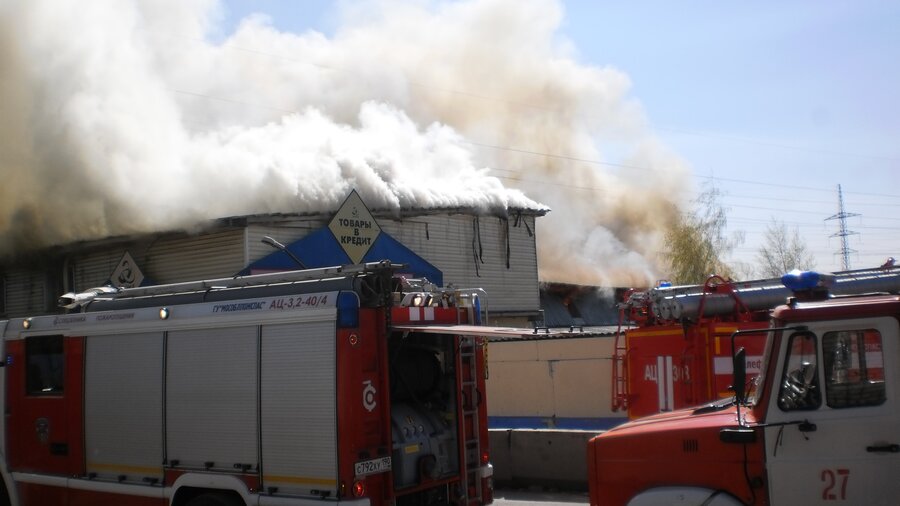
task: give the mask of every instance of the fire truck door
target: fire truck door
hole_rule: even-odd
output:
[[[797,332],[783,340],[765,434],[771,501],[776,504],[894,504],[900,492],[900,437],[897,428],[900,422],[896,400],[900,383],[897,364],[900,357],[897,321],[890,317],[810,326],[810,332]]]
[[[9,350],[13,356],[19,355],[18,360],[14,359],[13,366],[21,364],[21,374],[11,374],[8,378],[9,417],[10,433],[17,435],[9,441],[11,467],[16,470],[63,475],[79,473],[79,463],[82,459],[80,426],[81,422],[81,367],[83,352],[82,338],[66,338],[57,335],[28,337],[15,343],[21,346],[10,346]]]

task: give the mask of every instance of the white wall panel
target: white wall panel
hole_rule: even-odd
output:
[[[247,229],[247,264],[251,263],[278,251],[273,247],[261,242],[262,237],[269,236],[283,244],[288,245],[306,236],[311,232],[323,227],[327,226],[327,221],[319,219],[310,219],[290,221],[274,224],[250,224]]]
[[[475,216],[460,214],[448,215],[429,215],[401,221],[380,222],[385,230],[442,271],[444,276],[443,284],[469,288],[483,288],[488,292],[490,311],[523,312],[537,311],[540,307],[537,272],[537,260],[534,233],[534,216],[524,216],[520,219],[519,226],[515,226],[515,217],[509,220],[509,267],[507,267],[507,221],[495,216],[480,216],[475,227]],[[475,255],[478,250],[477,237],[480,237],[480,256],[477,261]]]

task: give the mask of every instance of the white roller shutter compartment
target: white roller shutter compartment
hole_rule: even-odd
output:
[[[257,391],[257,326],[239,327],[172,331],[168,335],[166,377],[166,424],[167,458],[170,465],[183,468],[206,468],[233,472],[236,465],[248,465],[255,469],[258,464]]]
[[[335,321],[262,326],[262,343],[261,406],[263,479],[264,487],[277,487],[279,494],[322,495],[329,493],[331,497],[337,497],[338,487],[336,416]]]
[[[163,333],[157,332],[125,335],[91,336],[86,337],[84,385],[85,449],[87,472],[96,474],[98,479],[118,480],[121,475],[128,482],[144,482],[144,478],[161,479],[163,474],[162,407]]]

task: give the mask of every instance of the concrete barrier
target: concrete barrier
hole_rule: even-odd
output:
[[[554,488],[562,490],[587,491],[587,471],[586,450],[588,440],[599,433],[595,431],[572,430],[490,429],[489,433],[492,463],[494,467],[494,479],[497,486]]]

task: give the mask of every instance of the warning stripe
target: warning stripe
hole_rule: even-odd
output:
[[[410,322],[423,321],[435,321],[435,314],[434,307],[408,307],[409,320]]]
[[[674,408],[674,380],[672,366],[673,362],[671,356],[657,356],[657,376],[658,398],[658,407],[660,411],[672,411]]]
[[[123,474],[154,475],[161,475],[163,471],[162,467],[138,466],[133,465],[113,464],[88,462],[86,467],[90,471],[96,471]]]
[[[296,484],[317,485],[332,486],[336,486],[338,480],[326,478],[303,477],[293,476],[277,476],[263,475],[263,482],[272,482]]]
[[[683,332],[679,329],[672,330],[674,329],[665,330],[643,331],[627,331],[626,335],[633,337],[643,337],[662,336],[671,335],[682,336]]]

